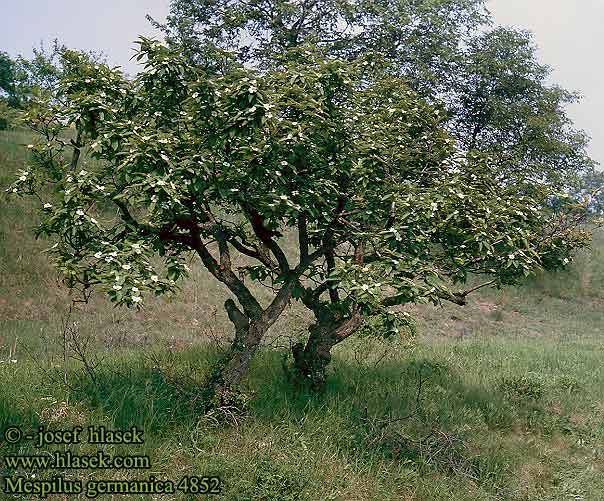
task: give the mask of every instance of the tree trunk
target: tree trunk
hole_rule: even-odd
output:
[[[250,320],[237,309],[233,301],[229,299],[225,304],[228,315],[235,326],[235,338],[228,352],[215,368],[211,376],[206,389],[206,398],[209,405],[224,404],[230,392],[238,386],[248,371],[254,355],[269,327],[263,319],[256,319]]]
[[[235,339],[228,353],[224,358],[218,371],[221,379],[225,386],[229,387],[238,385],[247,373],[253,357],[266,331],[266,327],[260,323],[252,323],[247,330],[242,335]]]
[[[247,373],[253,357],[269,328],[274,324],[290,301],[293,289],[297,281],[295,276],[286,281],[269,306],[264,310],[252,307],[244,308],[245,313],[240,310],[232,299],[228,299],[224,304],[229,318],[235,327],[235,338],[228,353],[214,370],[208,382],[206,389],[205,399],[209,406],[222,405],[237,394],[236,388]],[[242,298],[238,299],[242,302]]]
[[[297,382],[301,385],[309,387],[315,390],[321,389],[326,383],[326,370],[331,360],[331,349],[354,333],[362,323],[362,317],[355,312],[351,317],[336,324],[330,323],[318,323],[309,327],[310,336],[305,345],[298,343],[292,349]]]

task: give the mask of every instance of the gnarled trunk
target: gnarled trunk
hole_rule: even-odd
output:
[[[290,278],[279,292],[269,307],[254,314],[254,308],[247,309],[253,313],[246,315],[240,310],[232,299],[228,299],[224,304],[229,318],[235,327],[235,337],[229,351],[214,370],[208,382],[206,390],[206,400],[210,406],[222,404],[232,390],[235,390],[248,371],[252,360],[263,338],[269,329],[279,317],[289,302],[295,282]]]
[[[326,370],[331,360],[331,351],[333,347],[352,335],[362,323],[362,318],[358,313],[354,313],[351,317],[339,322],[318,323],[310,326],[309,330],[310,334],[309,338],[305,345],[299,343],[292,347],[297,383],[316,389],[323,387],[326,381]]]
[[[252,322],[246,330],[237,335],[229,351],[223,359],[215,372],[216,375],[226,387],[234,386],[238,385],[247,373],[253,357],[263,337],[267,330],[266,326],[259,322],[256,323]]]
[[[228,391],[238,386],[248,371],[253,357],[269,327],[267,323],[261,318],[251,320],[239,311],[233,301],[229,299],[225,304],[228,315],[235,327],[235,337],[228,352],[215,368],[209,380],[206,390],[206,396],[209,404],[221,404]]]

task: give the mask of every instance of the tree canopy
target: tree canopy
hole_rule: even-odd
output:
[[[390,63],[389,71],[402,78],[409,87],[433,104],[442,104],[446,119],[444,126],[457,141],[459,149],[485,153],[492,156],[501,176],[512,182],[527,180],[575,188],[580,175],[593,170],[594,163],[585,152],[589,139],[583,131],[575,130],[564,108],[577,99],[578,95],[546,82],[551,70],[537,61],[535,47],[528,32],[495,26],[483,0],[399,0],[395,1],[269,0],[172,0],[169,15],[165,24],[153,23],[163,29],[170,44],[195,62],[215,71],[223,71],[225,63],[234,59],[243,64],[265,68],[278,63],[280,54],[285,50],[311,42],[321,47],[333,55],[351,61],[363,54],[378,53]],[[235,56],[224,59],[225,51]]]
[[[57,240],[50,251],[71,285],[102,288],[117,303],[141,306],[147,294],[170,292],[187,273],[186,260],[193,254],[234,295],[224,305],[237,333],[232,346],[209,386],[227,388],[240,382],[258,345],[291,300],[297,300],[315,315],[308,341],[293,348],[295,367],[299,375],[319,385],[324,379],[331,348],[357,331],[367,317],[379,318],[386,336],[411,326],[410,317],[396,308],[407,303],[451,301],[463,305],[469,293],[481,287],[513,284],[537,269],[559,269],[569,263],[573,250],[586,244],[588,234],[579,227],[585,211],[571,204],[548,208],[554,192],[549,186],[501,181],[487,155],[462,150],[446,128],[446,111],[427,102],[378,55],[368,55],[350,62],[313,45],[289,48],[272,67],[262,70],[231,62],[222,74],[192,63],[180,53],[151,40],[141,39],[139,58],[146,67],[134,80],[127,80],[118,72],[72,52],[64,52],[64,71],[55,99],[37,104],[28,113],[29,124],[43,135],[40,141],[31,145],[32,166],[20,174],[12,192],[40,197],[43,219],[38,231]],[[268,287],[275,293],[269,304],[262,304],[245,278]],[[461,290],[469,275],[485,275],[484,281]],[[44,195],[50,182],[57,188],[54,195]],[[153,259],[154,254],[163,257],[163,265]]]
[[[50,47],[41,44],[33,49],[33,57],[28,59],[20,55],[13,59],[7,54],[0,51],[0,90],[4,93],[7,105],[16,109],[25,109],[39,94],[44,93],[49,97],[56,95],[58,83],[62,76],[64,71],[62,55],[70,51],[67,47],[55,39]],[[92,51],[86,52],[78,51],[81,57],[90,62],[105,62],[104,54]]]

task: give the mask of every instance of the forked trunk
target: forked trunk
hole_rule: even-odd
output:
[[[261,319],[251,321],[237,310],[230,299],[225,305],[230,318],[235,326],[235,337],[229,351],[218,364],[215,368],[209,380],[206,390],[206,399],[209,405],[222,405],[228,397],[228,393],[239,385],[248,372],[252,359],[269,327],[267,323]]]
[[[239,384],[247,373],[251,362],[256,351],[267,329],[264,325],[252,323],[244,334],[234,341],[228,353],[223,359],[218,372],[222,381],[226,387],[235,386]]]

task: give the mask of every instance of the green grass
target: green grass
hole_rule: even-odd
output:
[[[152,470],[97,470],[37,471],[37,478],[49,478],[55,473],[79,480],[157,478],[177,480],[186,475],[218,475],[224,480],[224,499],[314,500],[319,499],[358,500],[604,500],[604,342],[602,335],[604,295],[604,239],[598,234],[592,249],[584,252],[566,273],[538,277],[522,288],[482,292],[466,307],[409,307],[419,324],[416,342],[355,339],[337,348],[325,393],[314,396],[295,391],[283,377],[282,356],[309,320],[304,312],[293,305],[272,332],[268,343],[255,360],[244,390],[252,396],[246,416],[228,410],[203,417],[199,397],[200,388],[231,329],[221,306],[227,293],[198,267],[176,298],[158,300],[141,312],[116,310],[101,296],[72,314],[80,340],[90,339],[89,362],[98,362],[92,379],[77,360],[62,361],[61,326],[70,300],[41,251],[48,245],[31,237],[36,213],[29,200],[9,200],[0,196],[0,360],[7,360],[10,351],[15,362],[0,362],[0,432],[11,424],[30,430],[42,426],[52,429],[106,425],[108,429],[144,428],[144,445],[101,445],[106,454],[149,454]],[[26,153],[17,144],[29,142],[25,132],[0,132],[0,189],[6,189],[13,173],[24,164]],[[0,455],[41,453],[28,443],[12,445],[0,441]],[[79,454],[94,454],[100,447],[96,445],[52,446]],[[13,473],[0,461],[1,474]],[[163,499],[188,499],[183,494]],[[152,499],[147,495],[123,499]]]

